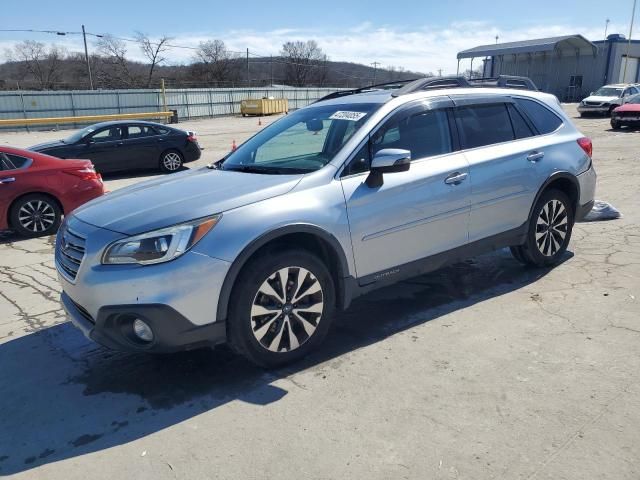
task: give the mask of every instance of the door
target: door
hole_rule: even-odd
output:
[[[496,235],[523,226],[527,220],[531,205],[537,191],[538,175],[537,168],[545,153],[534,134],[532,127],[512,103],[486,103],[456,107],[456,119],[462,148],[469,163],[471,196],[471,206],[469,230],[469,241],[471,242]]]
[[[127,134],[124,140],[121,155],[121,159],[127,169],[150,168],[157,168],[159,165],[160,147],[163,146],[158,142],[161,138],[152,127],[147,125],[135,124],[127,125]]]
[[[362,285],[400,272],[402,268],[411,269],[410,263],[465,244],[467,240],[467,229],[470,201],[469,197],[468,166],[463,154],[454,151],[449,121],[449,113],[446,109],[432,110],[423,104],[406,107],[394,115],[380,127],[360,149],[346,167],[341,180],[346,202],[357,274]],[[384,174],[383,185],[373,189],[365,184],[371,157],[378,151],[386,148],[399,148],[411,151],[412,159],[409,171]]]
[[[4,215],[4,219],[8,219],[8,210],[9,206],[14,199],[30,190],[31,184],[25,175],[32,161],[27,158],[11,154],[0,152],[0,214]]]
[[[79,158],[86,158],[92,160],[97,170],[101,173],[126,169],[126,161],[120,151],[123,144],[123,128],[120,126],[112,126],[100,129],[87,137],[83,149],[81,150]]]

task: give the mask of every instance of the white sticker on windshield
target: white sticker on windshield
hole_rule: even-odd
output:
[[[357,121],[366,116],[366,112],[344,111],[338,111],[329,117],[329,119],[336,120],[342,120]]]

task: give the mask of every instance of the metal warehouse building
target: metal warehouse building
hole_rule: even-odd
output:
[[[502,74],[529,76],[541,90],[552,93],[563,101],[578,101],[587,96],[590,92],[607,83],[631,83],[640,82],[640,40],[628,40],[622,35],[614,34],[608,36],[606,40],[592,42],[580,35],[571,35],[481,46],[459,52],[457,56],[459,70],[462,59],[470,59],[471,71],[475,60],[482,62],[482,76],[494,76]],[[627,52],[629,57],[626,62]]]

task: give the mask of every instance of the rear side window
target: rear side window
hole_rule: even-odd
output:
[[[161,135],[165,135],[169,133],[170,131],[169,129],[162,127],[154,127],[155,131],[159,134]]]
[[[465,107],[460,107],[456,109],[456,120],[461,138],[462,148],[474,148],[504,142],[511,141],[515,138],[509,115],[505,104],[496,104],[492,105],[481,105]]]
[[[516,139],[528,138],[535,134],[517,109],[512,105],[510,104],[507,106],[512,123]]]
[[[0,170],[11,170],[24,168],[29,165],[30,159],[20,156],[7,153],[0,152]]]
[[[157,135],[156,132],[151,127],[142,125],[129,125],[128,128],[128,138],[138,138]]]
[[[548,134],[558,129],[563,124],[562,119],[546,107],[535,101],[522,98],[515,98],[515,100],[532,122],[540,134]]]

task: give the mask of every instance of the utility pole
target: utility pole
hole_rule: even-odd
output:
[[[608,17],[605,22],[604,39],[605,41],[607,37],[607,35],[608,28],[610,21],[610,20]]]
[[[375,61],[370,64],[374,67],[373,81],[372,85],[375,85],[376,81],[377,72],[377,68],[380,63],[376,61]]]
[[[249,50],[247,47],[246,52],[246,72],[247,88],[251,87],[250,86],[249,64]]]
[[[88,53],[86,37],[85,27],[86,26],[82,25],[82,30],[84,45],[85,57],[88,75],[90,88],[92,90],[94,89],[93,85],[92,76],[89,58]]]
[[[495,36],[496,44],[498,44],[499,35],[497,35]]]
[[[633,5],[630,25],[628,41],[626,52],[624,68],[623,73],[623,78],[622,82],[626,82],[626,77],[627,67],[630,51],[631,41],[631,37],[633,32],[633,28],[636,6],[637,0],[634,0]]]

